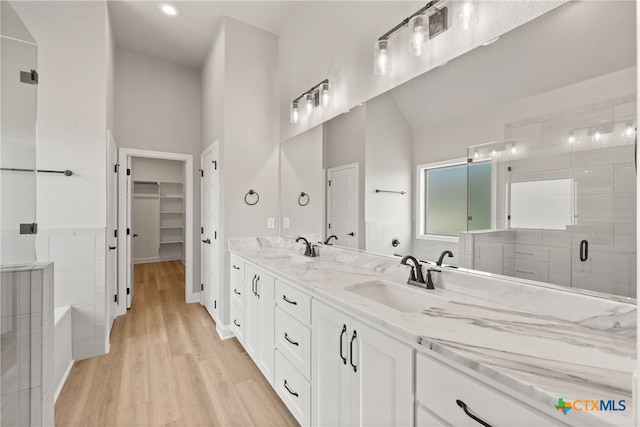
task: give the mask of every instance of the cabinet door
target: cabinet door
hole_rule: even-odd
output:
[[[274,305],[275,281],[273,277],[257,269],[257,277],[255,286],[258,299],[258,311],[257,315],[258,323],[258,334],[257,338],[258,342],[256,363],[271,385],[273,385],[274,379],[274,354],[275,348],[274,339],[275,320]]]
[[[312,389],[312,425],[321,426],[347,426],[350,422],[350,384],[350,373],[348,364],[349,350],[349,324],[350,320],[348,316],[314,299],[312,303],[312,371],[311,375]]]
[[[368,426],[381,425],[388,426],[413,425],[414,401],[413,386],[413,349],[406,345],[352,318],[351,325],[350,347],[351,351],[349,363],[351,382],[351,426]]]
[[[245,278],[245,321],[245,349],[255,362],[258,360],[259,336],[260,307],[256,289],[256,284],[258,272],[253,266],[246,265],[245,269],[246,273]]]

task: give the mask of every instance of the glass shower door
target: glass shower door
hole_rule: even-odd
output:
[[[8,2],[3,1],[1,5],[1,62],[0,160],[0,265],[4,266],[34,263],[36,259],[35,244],[36,218],[36,129],[37,47],[35,41],[16,13]]]

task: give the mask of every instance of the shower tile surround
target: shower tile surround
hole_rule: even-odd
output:
[[[2,372],[0,426],[52,426],[54,422],[53,413],[55,389],[54,378],[54,358],[53,265],[41,263],[22,267],[7,267],[0,269],[0,282],[2,286],[0,290],[0,327],[1,331],[0,362]]]
[[[499,189],[511,182],[572,177],[577,181],[575,199],[576,224],[567,227],[566,231],[533,229],[507,229],[498,231],[461,233],[459,247],[461,266],[489,272],[636,298],[636,241],[635,176],[633,159],[628,156],[629,142],[624,134],[626,124],[635,127],[636,94],[625,97],[507,124],[505,128],[505,141],[516,142],[519,152],[534,149],[543,155],[519,158],[503,163],[497,173]],[[590,259],[585,263],[573,262],[572,248],[576,248],[588,232]],[[505,228],[506,199],[498,197],[496,208],[497,229]],[[603,131],[602,141],[593,140],[589,132],[594,133],[596,128]],[[570,131],[575,138],[573,148],[567,149]],[[508,163],[514,168],[510,178],[505,174]],[[607,153],[599,149],[607,147]]]
[[[435,278],[436,294],[449,295],[450,300],[447,304],[415,314],[401,313],[363,298],[343,289],[348,285],[379,279],[405,284],[410,268],[400,265],[398,259],[320,245],[320,257],[304,262],[287,262],[283,255],[289,254],[301,256],[305,246],[285,238],[229,239],[229,251],[255,263],[260,267],[286,277],[312,294],[334,302],[338,308],[356,313],[395,336],[415,342],[451,360],[521,393],[549,408],[556,404],[559,395],[566,399],[592,397],[624,399],[631,403],[632,376],[636,363],[636,305],[586,291],[575,291],[552,285],[535,286],[485,274],[470,274],[462,270],[446,269]],[[619,425],[631,425],[631,410],[600,419]],[[594,414],[596,424],[599,414]]]
[[[80,360],[104,354],[106,353],[106,336],[105,253],[105,228],[84,228],[44,229],[39,230],[36,241],[36,253],[39,262],[53,262],[55,286],[54,304],[55,308],[70,306],[72,321],[72,352],[74,360]]]

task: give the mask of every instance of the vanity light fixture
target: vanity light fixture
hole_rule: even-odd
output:
[[[471,29],[477,25],[479,20],[478,16],[477,1],[475,0],[463,0],[459,6],[456,15],[455,26],[460,29],[467,30]]]
[[[410,31],[409,40],[409,53],[413,56],[420,56],[425,52],[426,42],[437,35],[447,30],[448,26],[447,13],[447,8],[438,9],[435,5],[439,0],[435,0],[428,3],[422,8],[403,20],[397,25],[376,40],[375,47],[374,73],[378,75],[385,75],[389,73],[391,66],[389,52],[389,38],[402,28],[408,26]],[[431,10],[435,13],[428,14]]]
[[[161,3],[159,6],[160,11],[164,14],[171,17],[175,17],[178,16],[178,10],[173,6],[169,4],[165,3]]]
[[[300,101],[304,99],[305,110],[308,116],[312,113],[315,108],[321,106],[326,108],[330,105],[331,97],[329,80],[325,79],[308,90],[293,100],[290,109],[290,122],[294,124],[298,123],[300,118]]]

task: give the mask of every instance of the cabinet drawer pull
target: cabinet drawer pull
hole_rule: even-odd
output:
[[[347,329],[346,325],[343,325],[343,328],[340,335],[340,356],[343,361],[344,365],[348,364],[347,363],[347,358],[343,356],[343,337],[347,331]]]
[[[241,327],[241,325],[237,323],[236,319],[235,318],[233,322],[237,327]]]
[[[293,305],[297,305],[297,302],[296,301],[292,301],[287,298],[286,295],[283,295],[283,300],[288,303]]]
[[[292,395],[296,397],[299,397],[299,394],[291,390],[288,385],[287,380],[284,380],[284,386],[288,392]]]
[[[355,330],[354,329],[350,344],[350,363],[353,368],[354,372],[357,372],[357,367],[353,362],[353,355],[354,353],[353,348],[353,344],[356,338],[357,338],[357,334]]]
[[[241,294],[237,289],[234,289],[234,293],[238,295],[242,295]]]
[[[260,298],[259,285],[260,277],[258,274],[256,281],[256,296],[257,296],[259,300]]]
[[[471,413],[468,409],[466,404],[462,401],[458,399],[456,402],[457,405],[462,408],[466,415],[467,415],[475,421],[485,427],[492,427],[492,426],[476,416]]]
[[[256,284],[257,274],[254,274],[254,276],[252,280],[252,290],[253,294],[257,296],[256,289]]]
[[[289,335],[285,332],[284,336],[285,340],[286,340],[293,345],[298,346],[299,346],[299,343],[291,340],[288,336]]]
[[[240,267],[239,267],[234,264],[233,267],[234,269],[239,270],[240,270]]]

